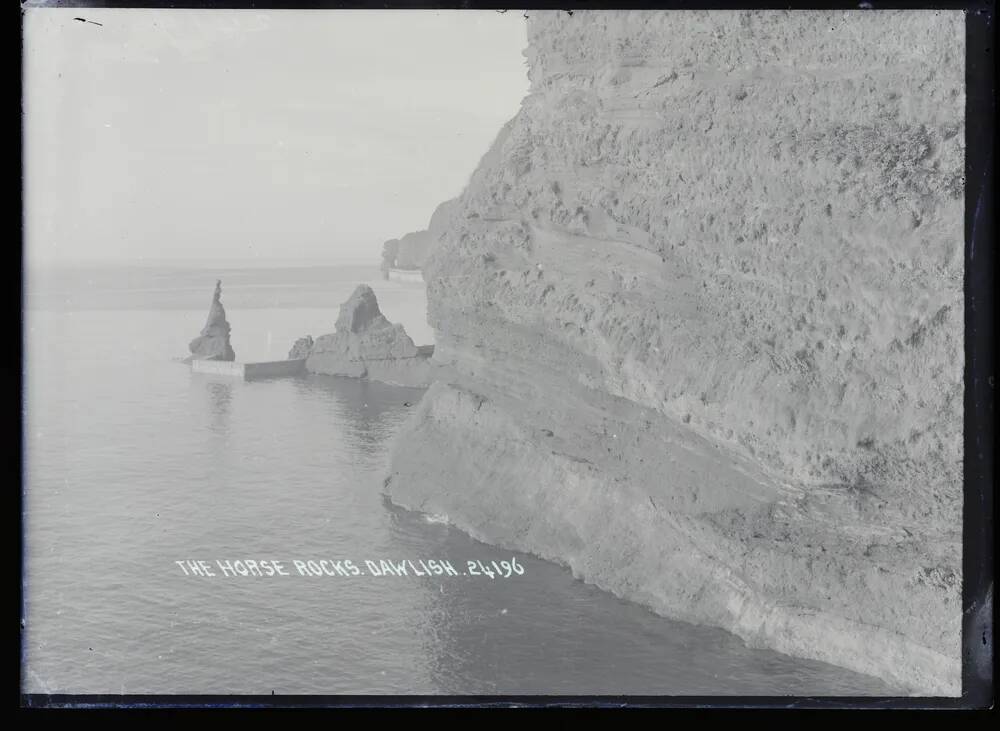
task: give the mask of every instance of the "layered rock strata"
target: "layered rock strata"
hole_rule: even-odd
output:
[[[349,299],[341,306],[334,333],[320,336],[310,344],[306,356],[305,367],[308,372],[320,374],[364,378],[405,386],[427,386],[433,379],[436,367],[430,362],[434,347],[416,346],[401,324],[390,323],[381,312],[375,295],[369,285],[358,286]],[[296,342],[293,352],[305,352],[308,339],[304,338]]]
[[[728,629],[750,643],[880,676],[909,693],[960,693],[963,345],[964,35],[959,11],[535,12],[528,19],[529,94],[481,162],[459,200],[449,206],[424,268],[430,323],[437,333],[434,360],[450,371],[427,392],[395,447],[388,492],[399,505],[441,514],[484,541],[535,553],[569,566],[577,576],[669,616]]]
[[[221,281],[217,281],[207,321],[199,336],[188,343],[191,354],[185,361],[201,360],[235,361],[236,356],[230,342],[231,327],[226,318],[225,310],[221,302]]]

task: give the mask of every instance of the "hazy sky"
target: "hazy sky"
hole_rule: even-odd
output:
[[[485,11],[231,11],[68,8],[25,11],[25,149],[26,261],[30,264],[162,260],[240,263],[257,258],[314,262],[379,261],[382,241],[425,227],[436,205],[458,194],[504,122],[515,115],[528,86],[524,56],[525,26],[521,13]]]

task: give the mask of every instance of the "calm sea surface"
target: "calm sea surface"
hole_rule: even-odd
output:
[[[509,561],[513,554],[478,543],[448,525],[391,507],[381,494],[388,445],[421,391],[320,376],[246,383],[195,374],[177,361],[204,323],[216,276],[223,278],[223,296],[239,360],[282,359],[297,336],[332,332],[338,306],[360,281],[371,283],[388,318],[402,322],[418,344],[433,342],[422,287],[382,281],[373,267],[217,271],[120,269],[56,273],[27,282],[25,466],[26,544],[24,690],[37,693],[122,693],[487,694],[890,694],[893,689],[870,677],[747,647],[726,632],[669,621],[572,578],[567,569],[516,553],[524,574],[491,579],[487,576],[298,576],[293,559],[366,560],[446,560],[463,572],[468,561]],[[175,560],[280,560],[293,575],[268,577],[186,577]]]

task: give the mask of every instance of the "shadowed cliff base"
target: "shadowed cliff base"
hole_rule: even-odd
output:
[[[430,229],[435,238],[423,266],[436,345],[433,361],[448,372],[427,393],[395,446],[387,493],[400,506],[441,514],[483,541],[531,552],[569,566],[578,577],[672,617],[729,629],[749,643],[879,676],[916,694],[960,694],[963,306],[964,35],[961,12],[791,13],[775,11],[533,12],[528,21],[531,92],[483,159],[463,194]]]

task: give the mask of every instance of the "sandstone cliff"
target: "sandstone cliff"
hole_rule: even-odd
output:
[[[206,360],[235,361],[236,356],[230,342],[231,327],[226,318],[225,310],[221,302],[221,281],[217,281],[207,321],[199,336],[190,342],[189,347],[191,355],[185,360],[189,362],[196,359]]]
[[[369,286],[363,284],[358,286],[349,299],[341,306],[334,333],[320,336],[313,343],[309,337],[298,339],[288,357],[306,357],[305,369],[312,373],[372,379],[405,386],[427,386],[432,380],[433,367],[429,359],[434,349],[416,346],[401,325],[389,322],[381,312],[375,294]]]
[[[424,269],[437,360],[453,372],[427,393],[395,447],[388,493],[400,505],[442,514],[484,541],[526,550],[568,565],[580,577],[669,616],[730,629],[748,642],[882,676],[910,692],[958,694],[960,686],[963,312],[963,181],[964,38],[961,12],[779,12],[775,11],[535,12],[528,19],[529,94],[481,162],[461,198],[448,208]]]

